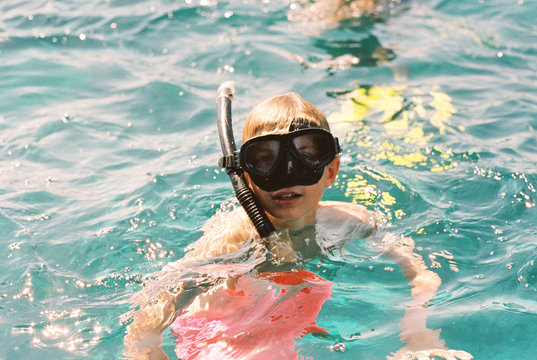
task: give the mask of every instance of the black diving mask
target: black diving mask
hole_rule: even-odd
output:
[[[333,137],[329,131],[319,128],[306,128],[283,134],[271,134],[254,137],[245,142],[240,149],[239,158],[241,168],[248,173],[252,181],[259,187],[265,191],[275,191],[283,188],[301,185],[307,186],[315,184],[320,181],[324,171],[324,167],[330,163],[340,151],[338,139]]]

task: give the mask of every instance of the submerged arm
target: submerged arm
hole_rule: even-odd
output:
[[[406,359],[431,359],[435,356],[450,360],[460,359],[465,360],[474,359],[469,353],[462,351],[450,350],[445,347],[445,343],[440,337],[440,330],[434,330],[427,328],[426,320],[433,310],[429,303],[434,297],[436,292],[441,284],[441,279],[436,273],[428,269],[420,255],[414,252],[415,245],[413,240],[409,238],[404,238],[399,241],[395,241],[383,254],[395,261],[402,270],[403,274],[409,281],[411,288],[412,301],[408,304],[403,317],[399,323],[401,330],[400,338],[406,345],[396,353],[387,358],[391,360]]]
[[[190,305],[196,297],[217,283],[219,279],[240,271],[247,272],[249,268],[241,270],[237,266],[232,270],[219,265],[210,265],[200,266],[200,263],[216,257],[234,252],[245,244],[252,230],[252,226],[241,207],[229,212],[218,213],[209,220],[204,227],[204,235],[198,240],[189,246],[189,251],[180,261],[168,265],[157,275],[156,287],[164,287],[157,282],[165,282],[159,276],[176,279],[179,287],[173,291],[169,289],[161,289],[156,296],[151,297],[151,290],[144,289],[133,297],[133,305],[141,307],[132,313],[132,321],[127,327],[127,331],[124,341],[124,355],[130,360],[159,360],[168,358],[160,346],[162,342],[162,333],[171,325],[177,314]],[[192,275],[191,270],[195,271],[193,279],[188,275]],[[180,282],[180,279],[191,279],[187,281]],[[205,279],[202,274],[209,276]],[[254,262],[248,266],[255,266]]]
[[[441,283],[440,277],[434,272],[427,268],[421,256],[414,252],[414,241],[409,238],[405,238],[391,245],[384,253],[384,255],[394,260],[401,269],[405,278],[409,279],[409,284],[411,288],[412,302],[408,304],[403,318],[399,324],[401,328],[401,338],[406,344],[406,348],[410,350],[420,350],[426,348],[440,348],[444,347],[444,342],[440,339],[439,330],[435,331],[427,328],[426,323],[427,316],[432,312],[432,307],[429,307],[429,301],[432,300]]]
[[[383,243],[389,243],[389,247],[383,246],[383,255],[393,260],[401,269],[411,288],[412,302],[408,304],[403,317],[399,324],[401,331],[400,338],[407,345],[387,359],[393,360],[430,359],[435,356],[449,360],[459,359],[464,360],[473,359],[471,355],[463,351],[448,350],[440,336],[440,330],[434,330],[427,328],[426,321],[428,316],[432,313],[433,309],[429,304],[441,284],[441,279],[436,273],[428,269],[422,257],[414,251],[415,247],[413,239],[407,238],[398,239],[394,238],[389,239],[390,234],[384,234]],[[321,202],[321,207],[328,207],[335,211],[340,221],[342,216],[351,217],[363,223],[371,225],[371,231],[376,228],[373,219],[373,214],[361,205],[331,201]],[[372,243],[377,236],[369,236],[367,237]],[[375,243],[376,248],[381,244]]]
[[[188,306],[192,301],[201,291],[195,286],[186,286],[182,283],[176,294],[166,290],[161,292],[147,304],[132,314],[132,321],[127,327],[127,331],[124,341],[125,348],[123,353],[128,359],[135,360],[152,360],[169,359],[161,348],[162,338],[162,334],[167,327],[172,323],[177,313],[182,309]]]

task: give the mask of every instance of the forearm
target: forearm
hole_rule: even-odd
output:
[[[160,347],[162,340],[161,334],[170,324],[173,320],[176,311],[175,302],[175,297],[171,294],[164,292],[157,296],[153,302],[144,306],[133,313],[132,321],[127,327],[127,331],[124,340],[124,354],[128,359],[135,360],[148,360],[167,359],[167,357]]]
[[[411,288],[412,301],[407,305],[404,315],[399,324],[401,331],[400,338],[406,344],[406,348],[410,350],[417,350],[429,348],[444,348],[444,342],[440,338],[440,331],[427,328],[426,319],[432,312],[433,308],[429,305],[429,301],[432,300],[441,283],[440,277],[434,272],[428,269],[420,255],[414,252],[414,241],[409,238],[403,238],[388,249],[384,254],[396,262],[402,270],[403,274],[409,281]]]
[[[186,283],[181,284],[177,292],[175,293],[165,290],[150,300],[145,298],[146,303],[141,304],[141,308],[133,312],[132,321],[127,327],[127,331],[124,340],[124,354],[128,359],[135,360],[159,360],[168,358],[160,346],[162,342],[162,334],[171,324],[175,319],[176,314],[191,304],[194,298],[202,292],[202,286],[198,287],[193,280]]]
[[[123,355],[130,360],[153,360],[168,359],[167,355],[164,352],[161,347],[162,339],[162,335],[160,332],[146,331],[142,333],[137,333],[129,331],[125,337],[124,342],[125,347],[124,348]]]
[[[395,261],[401,269],[405,278],[407,278],[411,287],[411,293],[414,303],[423,305],[434,297],[435,293],[441,284],[441,279],[436,273],[428,269],[420,255],[414,252],[414,241],[409,238],[404,238],[391,245],[388,249],[384,251],[384,255]]]

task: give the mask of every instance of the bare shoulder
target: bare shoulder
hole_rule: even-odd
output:
[[[362,222],[367,224],[374,225],[374,220],[373,213],[364,206],[359,204],[337,201],[321,201],[319,204],[320,208],[324,210],[331,210],[336,213],[344,217],[351,217],[357,219]]]
[[[248,239],[252,233],[253,227],[242,207],[229,211],[225,211],[219,212],[210,218],[203,227],[203,235],[198,240],[187,247],[186,258],[202,258],[206,259],[225,254],[228,254],[240,248]]]

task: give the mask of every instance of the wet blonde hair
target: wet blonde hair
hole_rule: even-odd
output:
[[[270,133],[288,133],[293,126],[298,127],[304,126],[317,127],[330,131],[329,125],[326,118],[323,114],[316,106],[305,100],[295,93],[287,93],[285,94],[272,97],[260,103],[253,108],[246,121],[243,130],[243,142],[255,136]]]

